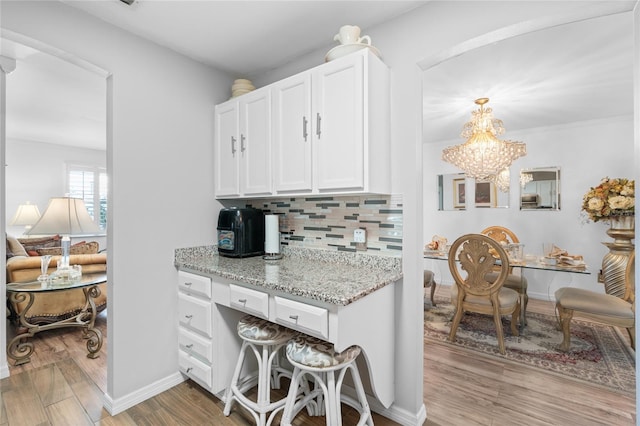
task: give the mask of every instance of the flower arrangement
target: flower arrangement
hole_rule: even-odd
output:
[[[600,185],[591,188],[583,197],[582,209],[593,222],[606,221],[615,216],[633,216],[635,213],[635,181],[623,178],[610,179],[606,177],[601,180]]]

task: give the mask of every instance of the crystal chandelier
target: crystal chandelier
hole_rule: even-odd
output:
[[[500,140],[495,136],[503,134],[505,130],[501,120],[493,118],[492,109],[483,107],[490,100],[487,98],[480,98],[474,101],[480,108],[472,113],[472,119],[464,125],[461,137],[468,138],[466,142],[460,145],[445,148],[442,155],[442,159],[453,164],[464,171],[467,177],[483,180],[490,179],[509,166],[513,161],[522,156],[526,155],[526,147],[525,143],[505,140]]]
[[[527,183],[531,182],[533,180],[533,176],[531,173],[527,173],[521,172],[520,177],[520,184],[523,189],[525,187]]]
[[[508,192],[510,187],[510,171],[508,167],[499,172],[498,174],[491,176],[489,180],[492,181],[501,192]]]

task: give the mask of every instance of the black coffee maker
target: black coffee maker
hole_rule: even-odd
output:
[[[253,208],[239,208],[233,207],[220,210],[218,220],[217,232],[218,238],[218,251],[219,255],[229,257],[239,258],[263,255],[264,251],[265,230],[264,225],[264,214],[262,210]]]

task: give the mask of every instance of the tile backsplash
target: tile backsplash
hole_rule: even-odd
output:
[[[353,240],[354,229],[366,229],[366,253],[401,257],[403,232],[403,214],[402,197],[398,195],[369,195],[360,196],[295,197],[246,200],[246,205],[261,209],[267,214],[275,214],[280,215],[281,244],[290,246],[356,252],[356,246]]]

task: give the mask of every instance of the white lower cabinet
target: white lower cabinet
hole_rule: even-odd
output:
[[[178,363],[180,371],[207,389],[212,391],[213,377],[213,332],[212,302],[210,297],[211,291],[211,279],[179,270],[178,295],[178,309],[179,321],[178,334],[179,350]]]
[[[211,393],[220,395],[228,385],[239,352],[240,342],[236,332],[236,324],[244,313],[236,310],[223,308],[215,304],[212,298],[212,278],[184,271],[178,271],[178,367],[181,372]]]
[[[388,285],[346,306],[332,304],[217,276],[208,276],[179,271],[178,298],[179,302],[178,347],[178,364],[181,372],[213,394],[224,400],[224,391],[229,384],[236,364],[242,342],[237,333],[237,322],[248,313],[303,333],[318,337],[333,344],[341,351],[352,345],[359,345],[366,355],[369,375],[375,385],[375,395],[386,408],[394,401],[394,285]],[[257,370],[256,361],[249,356],[243,367],[243,375]]]

